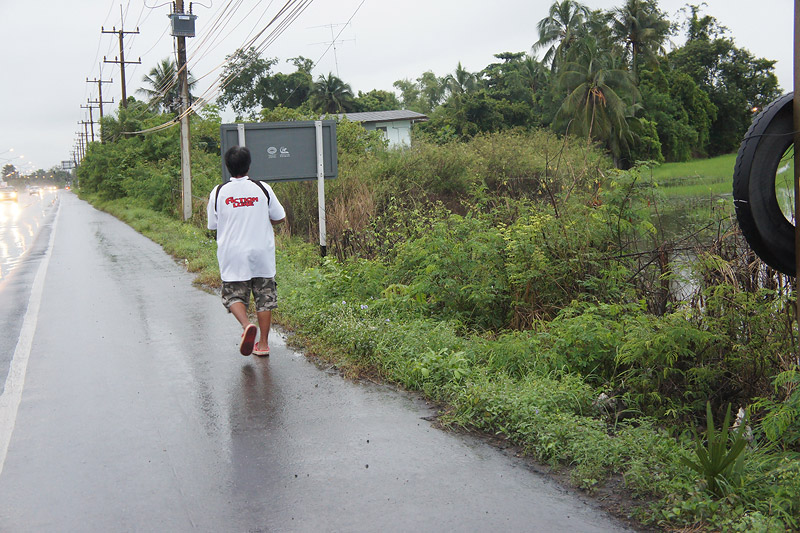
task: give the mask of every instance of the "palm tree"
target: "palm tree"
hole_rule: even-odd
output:
[[[522,62],[521,74],[527,86],[533,91],[535,91],[541,87],[545,86],[549,80],[549,72],[544,65],[535,58],[529,55],[527,55]]]
[[[634,78],[638,82],[639,57],[643,56],[648,59],[655,60],[659,54],[664,55],[666,51],[664,45],[671,31],[670,24],[665,14],[659,11],[655,0],[627,0],[623,6],[612,10],[611,14],[612,32],[617,41],[622,44],[630,61],[631,68]]]
[[[151,70],[149,74],[143,77],[143,81],[149,84],[150,88],[145,87],[138,89],[138,93],[145,95],[153,106],[165,112],[172,113],[177,113],[180,109],[180,90],[178,80],[178,75],[175,62],[169,58],[165,58]],[[188,80],[189,90],[191,91],[196,82],[189,73]],[[191,103],[192,98],[191,93],[189,98]]]
[[[322,113],[343,113],[354,109],[354,96],[350,85],[345,83],[339,78],[330,73],[328,76],[320,75],[318,79],[314,84],[311,90],[309,100],[311,105],[314,110]]]
[[[539,21],[537,25],[539,40],[533,46],[533,52],[549,46],[543,57],[542,62],[551,64],[551,69],[555,72],[563,61],[569,49],[583,33],[584,24],[590,13],[588,8],[575,0],[562,0],[551,5],[548,16]]]
[[[464,69],[461,63],[459,62],[454,73],[450,74],[445,77],[445,84],[448,91],[452,94],[465,94],[470,93],[476,90],[478,85],[478,76]]]
[[[563,65],[558,79],[559,87],[565,91],[567,95],[556,115],[554,124],[563,128],[569,133],[587,137],[588,142],[602,141],[611,152],[617,163],[633,139],[628,121],[634,119],[634,105],[629,101],[635,101],[639,95],[630,72],[616,67],[614,58],[597,46],[597,41],[591,37],[586,37],[576,45],[571,56],[574,60]]]

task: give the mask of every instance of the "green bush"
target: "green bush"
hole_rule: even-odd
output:
[[[452,215],[445,220],[418,221],[426,230],[416,239],[407,241],[399,246],[395,259],[388,270],[393,282],[408,285],[413,293],[423,295],[432,315],[439,318],[454,317],[468,325],[481,329],[497,329],[507,324],[509,298],[504,267],[502,235],[484,219],[467,216]]]

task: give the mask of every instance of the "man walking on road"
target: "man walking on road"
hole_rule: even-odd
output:
[[[268,184],[252,180],[248,176],[252,157],[246,147],[234,146],[225,153],[225,163],[232,177],[230,181],[217,186],[211,191],[207,208],[208,228],[217,231],[217,254],[222,284],[222,303],[244,327],[239,349],[242,355],[269,355],[268,337],[271,324],[272,309],[277,308],[277,296],[274,278],[276,271],[274,226],[285,221],[285,210]],[[251,291],[255,300],[258,328],[249,321],[248,310]],[[256,344],[256,337],[260,328],[260,338]]]

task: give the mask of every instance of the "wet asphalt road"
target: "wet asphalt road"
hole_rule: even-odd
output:
[[[4,318],[0,376],[5,380],[0,412],[0,532],[43,531],[529,531],[558,532],[623,531],[624,527],[586,502],[527,469],[523,463],[475,439],[436,430],[425,418],[435,414],[422,401],[387,387],[352,383],[318,368],[287,347],[277,333],[271,335],[272,354],[270,358],[242,357],[237,350],[240,327],[224,310],[218,297],[192,287],[192,276],[154,244],[109,215],[97,211],[71,193],[61,192],[58,201],[43,213],[41,230],[26,256],[0,284],[0,318]],[[22,373],[24,388],[19,387],[21,360],[28,361]],[[14,313],[23,313],[26,320],[10,320]]]

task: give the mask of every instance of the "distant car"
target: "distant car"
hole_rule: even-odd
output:
[[[29,196],[30,195],[40,195],[41,193],[41,188],[38,186],[33,186],[28,189]]]
[[[0,187],[0,201],[18,201],[18,195],[16,190],[12,187]]]

